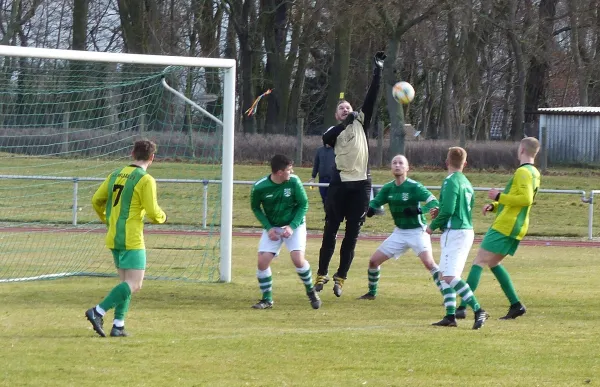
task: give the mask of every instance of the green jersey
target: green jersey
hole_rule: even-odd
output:
[[[462,172],[455,172],[446,177],[443,183],[440,194],[440,206],[438,216],[431,222],[430,227],[433,231],[439,228],[442,230],[451,229],[473,229],[472,220],[472,209],[474,205],[474,191],[470,182]]]
[[[369,206],[374,209],[378,208],[387,203],[393,218],[395,225],[400,229],[406,229],[425,228],[426,224],[425,215],[412,211],[421,207],[421,202],[426,203],[421,212],[425,213],[439,204],[434,195],[420,183],[411,179],[406,179],[402,184],[397,185],[395,180],[389,182],[384,185],[374,199],[370,201]]]
[[[256,182],[253,186],[251,193],[251,207],[256,217],[260,222],[264,229],[268,230],[274,227],[282,227],[288,225],[293,229],[304,223],[306,214],[308,209],[308,201],[306,193],[300,179],[295,175],[291,175],[289,180],[280,184],[274,183],[268,175]]]

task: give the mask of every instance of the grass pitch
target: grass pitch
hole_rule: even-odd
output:
[[[521,247],[516,256],[505,261],[521,297],[528,307],[528,314],[514,321],[498,321],[509,306],[492,274],[486,269],[477,293],[483,306],[493,316],[480,331],[471,331],[472,313],[455,328],[441,328],[429,326],[444,315],[441,298],[419,260],[411,253],[383,265],[379,299],[372,301],[355,300],[367,289],[366,271],[368,258],[379,242],[361,241],[342,298],[335,298],[328,283],[322,294],[323,308],[312,310],[286,251],[273,263],[275,307],[271,310],[253,310],[249,307],[260,297],[255,276],[257,239],[241,237],[234,239],[233,284],[205,284],[148,280],[141,292],[134,296],[126,325],[132,338],[98,338],[82,315],[86,309],[98,302],[117,281],[109,278],[76,278],[0,285],[0,385],[13,386],[319,386],[429,386],[440,384],[476,386],[577,386],[600,383],[600,363],[598,356],[600,306],[598,249],[550,247]],[[319,240],[308,239],[308,260],[316,269]],[[338,261],[337,252],[330,269],[334,271]],[[112,323],[110,311],[105,327]],[[477,251],[474,245],[469,262]],[[435,256],[440,252],[434,242]]]

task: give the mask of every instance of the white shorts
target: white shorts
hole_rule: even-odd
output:
[[[455,230],[450,229],[443,232],[440,239],[441,253],[439,268],[443,276],[460,277],[464,268],[467,259],[474,240],[474,231],[465,229]]]
[[[391,235],[386,240],[385,239],[377,249],[390,258],[397,258],[406,252],[409,248],[413,250],[417,256],[423,252],[428,251],[432,251],[431,237],[422,228],[410,229],[400,229],[396,227]]]
[[[280,239],[276,241],[271,240],[268,236],[268,231],[263,230],[260,241],[259,240],[258,252],[267,252],[275,254],[277,256],[284,242],[289,252],[296,251],[305,251],[306,247],[307,232],[305,222],[297,228],[289,238],[280,237]],[[283,232],[281,228],[276,227],[281,234]]]

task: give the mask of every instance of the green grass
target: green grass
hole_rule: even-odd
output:
[[[71,223],[72,182],[57,182],[22,180],[0,180],[0,191],[5,199],[0,206],[5,207],[0,216],[0,221]],[[555,236],[583,238],[587,236],[588,216],[588,205],[581,202],[579,196],[539,193],[532,210],[529,236]],[[86,177],[105,177],[112,169],[122,165],[128,161],[43,159],[39,158],[3,157],[0,174],[47,175]],[[168,214],[170,226],[197,227],[201,222],[203,188],[201,184],[178,184],[160,183],[159,188],[159,202]],[[542,177],[542,189],[572,189],[589,191],[600,188],[598,181],[600,169],[576,169],[552,169],[549,174]],[[214,179],[220,175],[219,166],[168,162],[156,162],[149,171],[157,178],[202,179]],[[234,206],[233,223],[235,228],[260,228],[249,207],[250,185],[235,185],[234,190]],[[504,187],[511,175],[509,172],[467,170],[466,172],[475,187]],[[78,223],[96,222],[96,217],[89,203],[91,196],[99,183],[80,181]],[[323,212],[318,189],[307,189],[310,205],[307,217],[307,228],[317,231],[322,229]],[[254,181],[269,173],[269,167],[265,165],[252,166],[235,165],[234,176],[236,180]],[[416,169],[408,175],[428,186],[439,186],[445,177],[443,170]],[[477,209],[474,213],[475,232],[482,235],[491,223],[493,217],[483,217],[478,210],[487,201],[485,192],[478,192],[476,196]],[[389,233],[392,227],[391,218],[387,215],[368,219],[362,232],[377,233]],[[218,223],[220,218],[217,202],[220,191],[218,185],[209,185],[208,223]],[[373,170],[373,180],[375,184],[382,184],[392,179],[389,170]],[[311,168],[296,167],[295,172],[305,181],[310,178]],[[594,236],[600,236],[600,217],[596,216],[594,222]]]
[[[489,270],[484,273],[477,295],[492,317],[481,331],[471,331],[472,313],[456,328],[438,328],[428,325],[442,317],[441,297],[416,257],[411,253],[383,265],[380,294],[376,301],[358,301],[354,299],[365,292],[367,259],[377,246],[377,242],[359,241],[355,261],[341,298],[336,298],[328,285],[322,294],[323,308],[312,311],[286,251],[273,263],[275,308],[261,312],[248,307],[259,298],[255,275],[256,238],[234,238],[233,284],[203,284],[146,280],[143,290],[134,296],[126,325],[133,337],[118,339],[96,337],[83,316],[84,310],[98,302],[116,282],[110,278],[76,278],[0,285],[0,385],[7,386],[307,386],[429,386],[442,384],[476,386],[576,386],[600,383],[600,362],[598,358],[600,307],[597,282],[600,275],[597,249],[546,247],[520,247],[517,256],[506,261],[518,291],[529,309],[527,315],[514,321],[496,320],[507,311],[507,302]],[[310,239],[306,253],[315,268],[319,240]],[[438,244],[434,242],[435,256],[439,255]],[[110,262],[108,251],[104,251],[105,261]],[[469,263],[477,250],[474,246]],[[337,265],[337,253],[332,264]]]

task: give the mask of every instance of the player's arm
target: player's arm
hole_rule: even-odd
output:
[[[362,106],[360,109],[364,115],[363,122],[362,122],[365,133],[367,133],[373,114],[380,86],[381,74],[382,76],[383,62],[387,56],[382,52],[378,52],[374,58],[374,68],[373,77]]]
[[[295,213],[293,218],[289,226],[294,230],[303,222],[309,207],[307,195],[305,190],[299,178],[293,178],[296,185],[294,189],[296,202]]]
[[[261,207],[261,203],[260,196],[256,191],[254,186],[252,187],[250,198],[251,204],[251,208],[255,216],[261,224],[265,230],[269,230],[273,227]]]
[[[435,196],[426,188],[422,185],[419,185],[418,189],[418,193],[417,197],[420,202],[424,202],[425,204],[422,209],[422,213],[429,212],[433,208],[439,207],[439,202]]]
[[[335,146],[337,139],[341,133],[345,130],[347,126],[352,124],[359,114],[356,112],[350,112],[346,118],[339,124],[335,126],[330,127],[322,136],[323,144],[328,145],[332,147],[336,147]]]
[[[367,216],[370,217],[374,215],[376,210],[388,202],[388,198],[389,194],[388,193],[389,189],[387,185],[384,185],[374,198],[369,202],[369,207],[367,212]]]
[[[316,177],[318,173],[320,160],[320,148],[316,153],[313,164],[313,170],[312,168],[311,178],[314,180]]]
[[[442,192],[440,195],[442,198],[439,208],[439,212],[436,218],[431,222],[430,226],[429,226],[431,230],[435,230],[441,227],[448,222],[448,221],[454,213],[456,206],[457,199],[458,195],[458,187],[450,181],[446,180],[442,187]]]
[[[93,195],[92,199],[92,203],[93,207],[99,218],[103,223],[106,223],[106,205],[108,198],[108,190],[109,178],[107,178],[100,186]]]
[[[496,200],[499,204],[518,207],[523,207],[532,206],[535,194],[533,184],[533,178],[529,172],[524,168],[518,168],[513,179],[513,185],[517,189],[511,193],[499,193],[496,198]]]
[[[165,213],[160,207],[157,200],[157,190],[156,183],[153,177],[146,175],[142,178],[146,181],[142,184],[144,184],[141,188],[140,195],[141,193],[141,203],[142,207],[146,212],[146,216],[152,223],[159,224],[166,223],[167,217]]]

